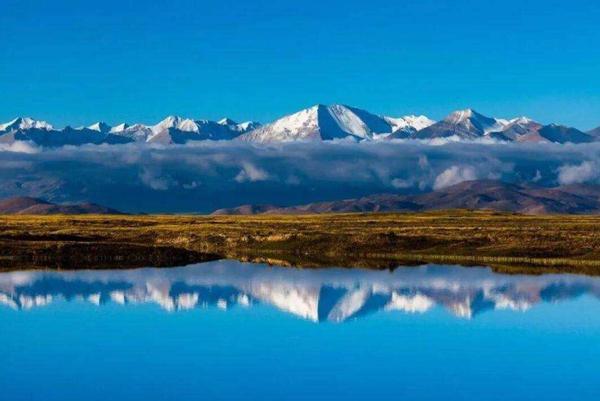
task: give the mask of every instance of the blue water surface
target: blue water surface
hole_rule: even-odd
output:
[[[218,261],[180,268],[65,272],[37,271],[0,273],[0,400],[168,400],[185,399],[218,400],[395,399],[426,400],[600,400],[600,278],[570,275],[514,276],[493,273],[490,269],[430,265],[385,271],[350,269],[303,270],[225,261]]]

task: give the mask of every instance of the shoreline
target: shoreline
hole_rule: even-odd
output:
[[[336,266],[388,269],[403,264],[436,263],[487,266],[507,272],[538,274],[546,272],[600,275],[600,216],[560,215],[531,216],[487,211],[448,210],[422,213],[379,213],[357,214],[218,216],[176,215],[56,215],[52,216],[0,215],[0,269],[37,268],[71,269],[98,268],[128,268],[148,266],[166,267],[224,258],[310,268]]]

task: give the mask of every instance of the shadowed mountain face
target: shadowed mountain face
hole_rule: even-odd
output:
[[[598,128],[592,129],[592,130],[587,132],[588,135],[590,135],[595,138],[600,138],[600,127],[596,127]]]
[[[584,295],[600,298],[600,278],[569,275],[552,275],[530,276],[497,274],[486,268],[466,268],[430,265],[418,267],[402,267],[392,271],[332,268],[311,270],[283,268],[230,261],[216,261],[181,268],[163,269],[107,270],[70,272],[32,271],[0,273],[0,303],[15,309],[27,309],[44,306],[56,300],[89,302],[99,306],[110,303],[127,304],[154,303],[169,311],[211,307],[217,307],[225,310],[236,306],[246,308],[258,304],[267,304],[283,312],[316,322],[343,322],[380,312],[422,314],[441,306],[459,318],[473,318],[482,313],[497,310],[526,311],[538,304],[572,299]]]
[[[512,184],[489,180],[477,180],[464,182],[442,189],[423,194],[413,195],[380,194],[354,199],[326,202],[320,202],[297,206],[286,207],[264,206],[241,206],[236,208],[216,210],[213,214],[253,214],[257,213],[282,214],[322,213],[335,212],[368,212],[413,211],[462,208],[475,209],[489,209],[530,214],[563,213],[576,214],[591,214],[600,212],[600,187],[584,185],[573,185],[554,188],[545,188]]]
[[[117,210],[91,203],[72,204],[64,205],[51,203],[40,199],[25,197],[15,197],[7,199],[0,200],[0,214],[26,214],[39,215],[62,214],[122,214]]]

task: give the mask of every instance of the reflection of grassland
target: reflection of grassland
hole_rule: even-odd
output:
[[[78,253],[102,252],[109,253],[113,249],[126,253],[144,253],[154,249],[183,250],[229,257],[309,266],[340,265],[391,266],[397,262],[410,263],[426,262],[493,265],[506,271],[577,271],[600,275],[600,216],[524,216],[504,213],[459,211],[454,210],[414,214],[337,214],[290,216],[0,216],[0,259],[20,255],[43,256],[50,259],[63,249],[69,249],[77,257],[76,249],[85,250]]]

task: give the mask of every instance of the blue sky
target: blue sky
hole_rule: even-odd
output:
[[[600,125],[600,4],[595,0],[468,1],[464,0],[365,1],[300,1],[194,1],[188,0],[152,1],[2,0],[0,7],[0,46],[0,122],[23,114],[50,121],[57,125],[90,123],[101,119],[113,124],[122,121],[154,122],[169,114],[216,119],[227,116],[240,120],[255,119],[266,121],[316,103],[345,103],[390,116],[421,112],[438,119],[454,109],[472,107],[488,115],[509,116],[525,114],[545,122],[555,121],[587,129]]]

